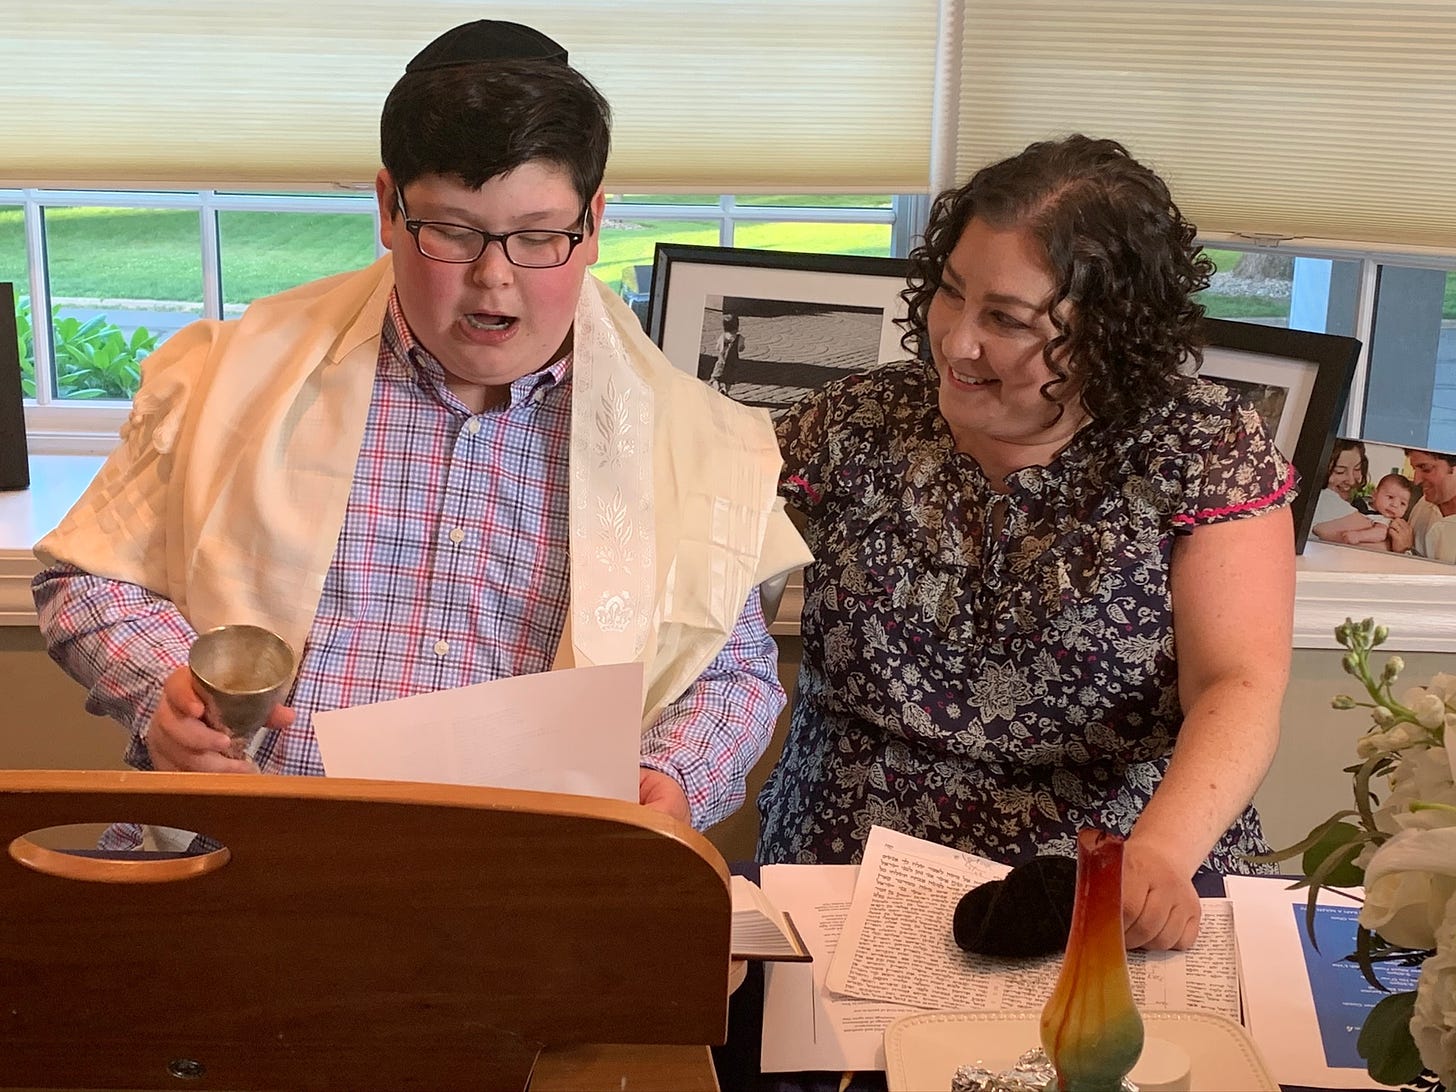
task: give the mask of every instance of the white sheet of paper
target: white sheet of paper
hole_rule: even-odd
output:
[[[638,802],[643,666],[635,663],[575,668],[509,678],[313,715],[313,725],[325,771],[330,776],[443,783],[576,794]]]
[[[830,962],[827,985],[834,993],[931,1009],[1041,1009],[1061,970],[1059,954],[1032,960],[1002,960],[965,953],[953,942],[952,921],[956,905],[969,888],[1005,875],[1010,868],[981,857],[878,827],[872,827],[841,940]],[[1210,1010],[1239,1021],[1240,1011],[1232,911],[1225,899],[1204,899],[1198,944],[1189,952],[1129,952],[1128,963],[1134,998],[1140,1007]]]
[[[914,1007],[835,996],[825,986],[828,966],[849,908],[859,867],[854,865],[763,865],[759,886],[774,904],[792,917],[815,960],[811,963],[766,963],[761,1068],[765,1072],[884,1070],[884,1028],[898,1016],[917,1011]]]
[[[1288,878],[1226,876],[1225,888],[1234,909],[1248,1026],[1275,1077],[1281,1084],[1333,1089],[1372,1089],[1385,1087],[1371,1080],[1363,1065],[1330,1066],[1302,940],[1304,910],[1308,889],[1291,890]],[[1363,1021],[1365,1011],[1359,1007],[1360,996],[1322,996],[1320,1002],[1347,1042]],[[1317,900],[1320,906],[1355,909],[1358,903],[1336,891],[1322,890]],[[1343,963],[1354,943],[1321,946],[1319,954],[1334,963]],[[1360,991],[1371,1003],[1381,995],[1366,986]],[[1347,966],[1340,975],[1348,982],[1359,974]]]

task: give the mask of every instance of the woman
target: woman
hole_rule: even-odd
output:
[[[1187,947],[1197,934],[1198,902],[1190,878],[1201,865],[1247,872],[1245,855],[1267,849],[1250,801],[1273,756],[1292,643],[1292,474],[1254,410],[1226,389],[1179,373],[1200,361],[1198,292],[1212,271],[1162,182],[1114,142],[1077,136],[1032,146],[936,200],[923,244],[912,255],[905,342],[923,360],[832,383],[785,415],[778,428],[786,463],[781,493],[803,517],[816,562],[805,575],[804,659],[789,740],[760,798],[763,861],[855,862],[871,825],[884,825],[1013,863],[1038,852],[1074,853],[1075,830],[1088,824],[1127,833],[1123,908],[1131,946]]]
[[[1364,514],[1366,510],[1357,503],[1357,494],[1363,492],[1369,481],[1368,457],[1362,441],[1336,438],[1333,443],[1326,484],[1316,499],[1315,513],[1312,517],[1311,533],[1325,541],[1342,541],[1341,534],[1352,526],[1351,518]]]

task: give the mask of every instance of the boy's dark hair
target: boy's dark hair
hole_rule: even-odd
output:
[[[1403,474],[1398,472],[1390,472],[1380,478],[1375,487],[1377,490],[1388,481],[1396,481],[1409,492],[1414,492],[1415,486],[1413,482]]]
[[[451,178],[471,189],[529,162],[549,162],[567,173],[584,207],[601,186],[610,144],[610,106],[589,80],[563,62],[535,60],[496,60],[409,71],[395,84],[384,104],[380,123],[382,161],[398,190],[427,174]]]
[[[1038,243],[1056,287],[1050,302],[1055,333],[1042,354],[1054,377],[1042,389],[1050,403],[1071,377],[1058,355],[1074,364],[1082,403],[1096,428],[1124,428],[1173,391],[1183,362],[1201,363],[1203,308],[1192,297],[1208,285],[1214,267],[1195,242],[1196,229],[1179,211],[1163,181],[1117,142],[1078,134],[1056,141],[1034,143],[1018,154],[979,170],[963,187],[941,193],[934,203],[922,243],[911,251],[902,345],[911,352],[928,357],[927,315],[948,257],[974,216],[996,229],[1022,228]],[[1056,313],[1063,302],[1072,305],[1070,323]]]

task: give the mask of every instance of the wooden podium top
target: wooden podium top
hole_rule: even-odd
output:
[[[75,1089],[481,1090],[525,1088],[538,1055],[581,1060],[602,1044],[706,1044],[723,1042],[726,1029],[730,912],[726,865],[709,843],[690,828],[635,805],[560,795],[358,780],[124,772],[0,771],[0,905],[6,922],[0,968],[0,1087]],[[198,831],[226,847],[212,854],[172,860],[100,860],[43,849],[24,835],[49,826],[129,820]]]

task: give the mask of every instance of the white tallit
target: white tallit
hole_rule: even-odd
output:
[[[139,584],[173,601],[197,631],[233,621],[266,625],[301,650],[313,620],[344,514],[373,386],[392,269],[388,256],[373,265],[256,302],[237,322],[196,322],[178,333],[150,358],[119,445],[81,500],[35,551],[43,563],[67,562],[97,575]],[[642,661],[645,666],[644,727],[691,684],[720,650],[753,586],[806,562],[810,556],[775,496],[780,459],[768,414],[735,404],[669,364],[622,301],[589,275],[583,285],[575,319],[569,485],[571,604],[556,666]]]

